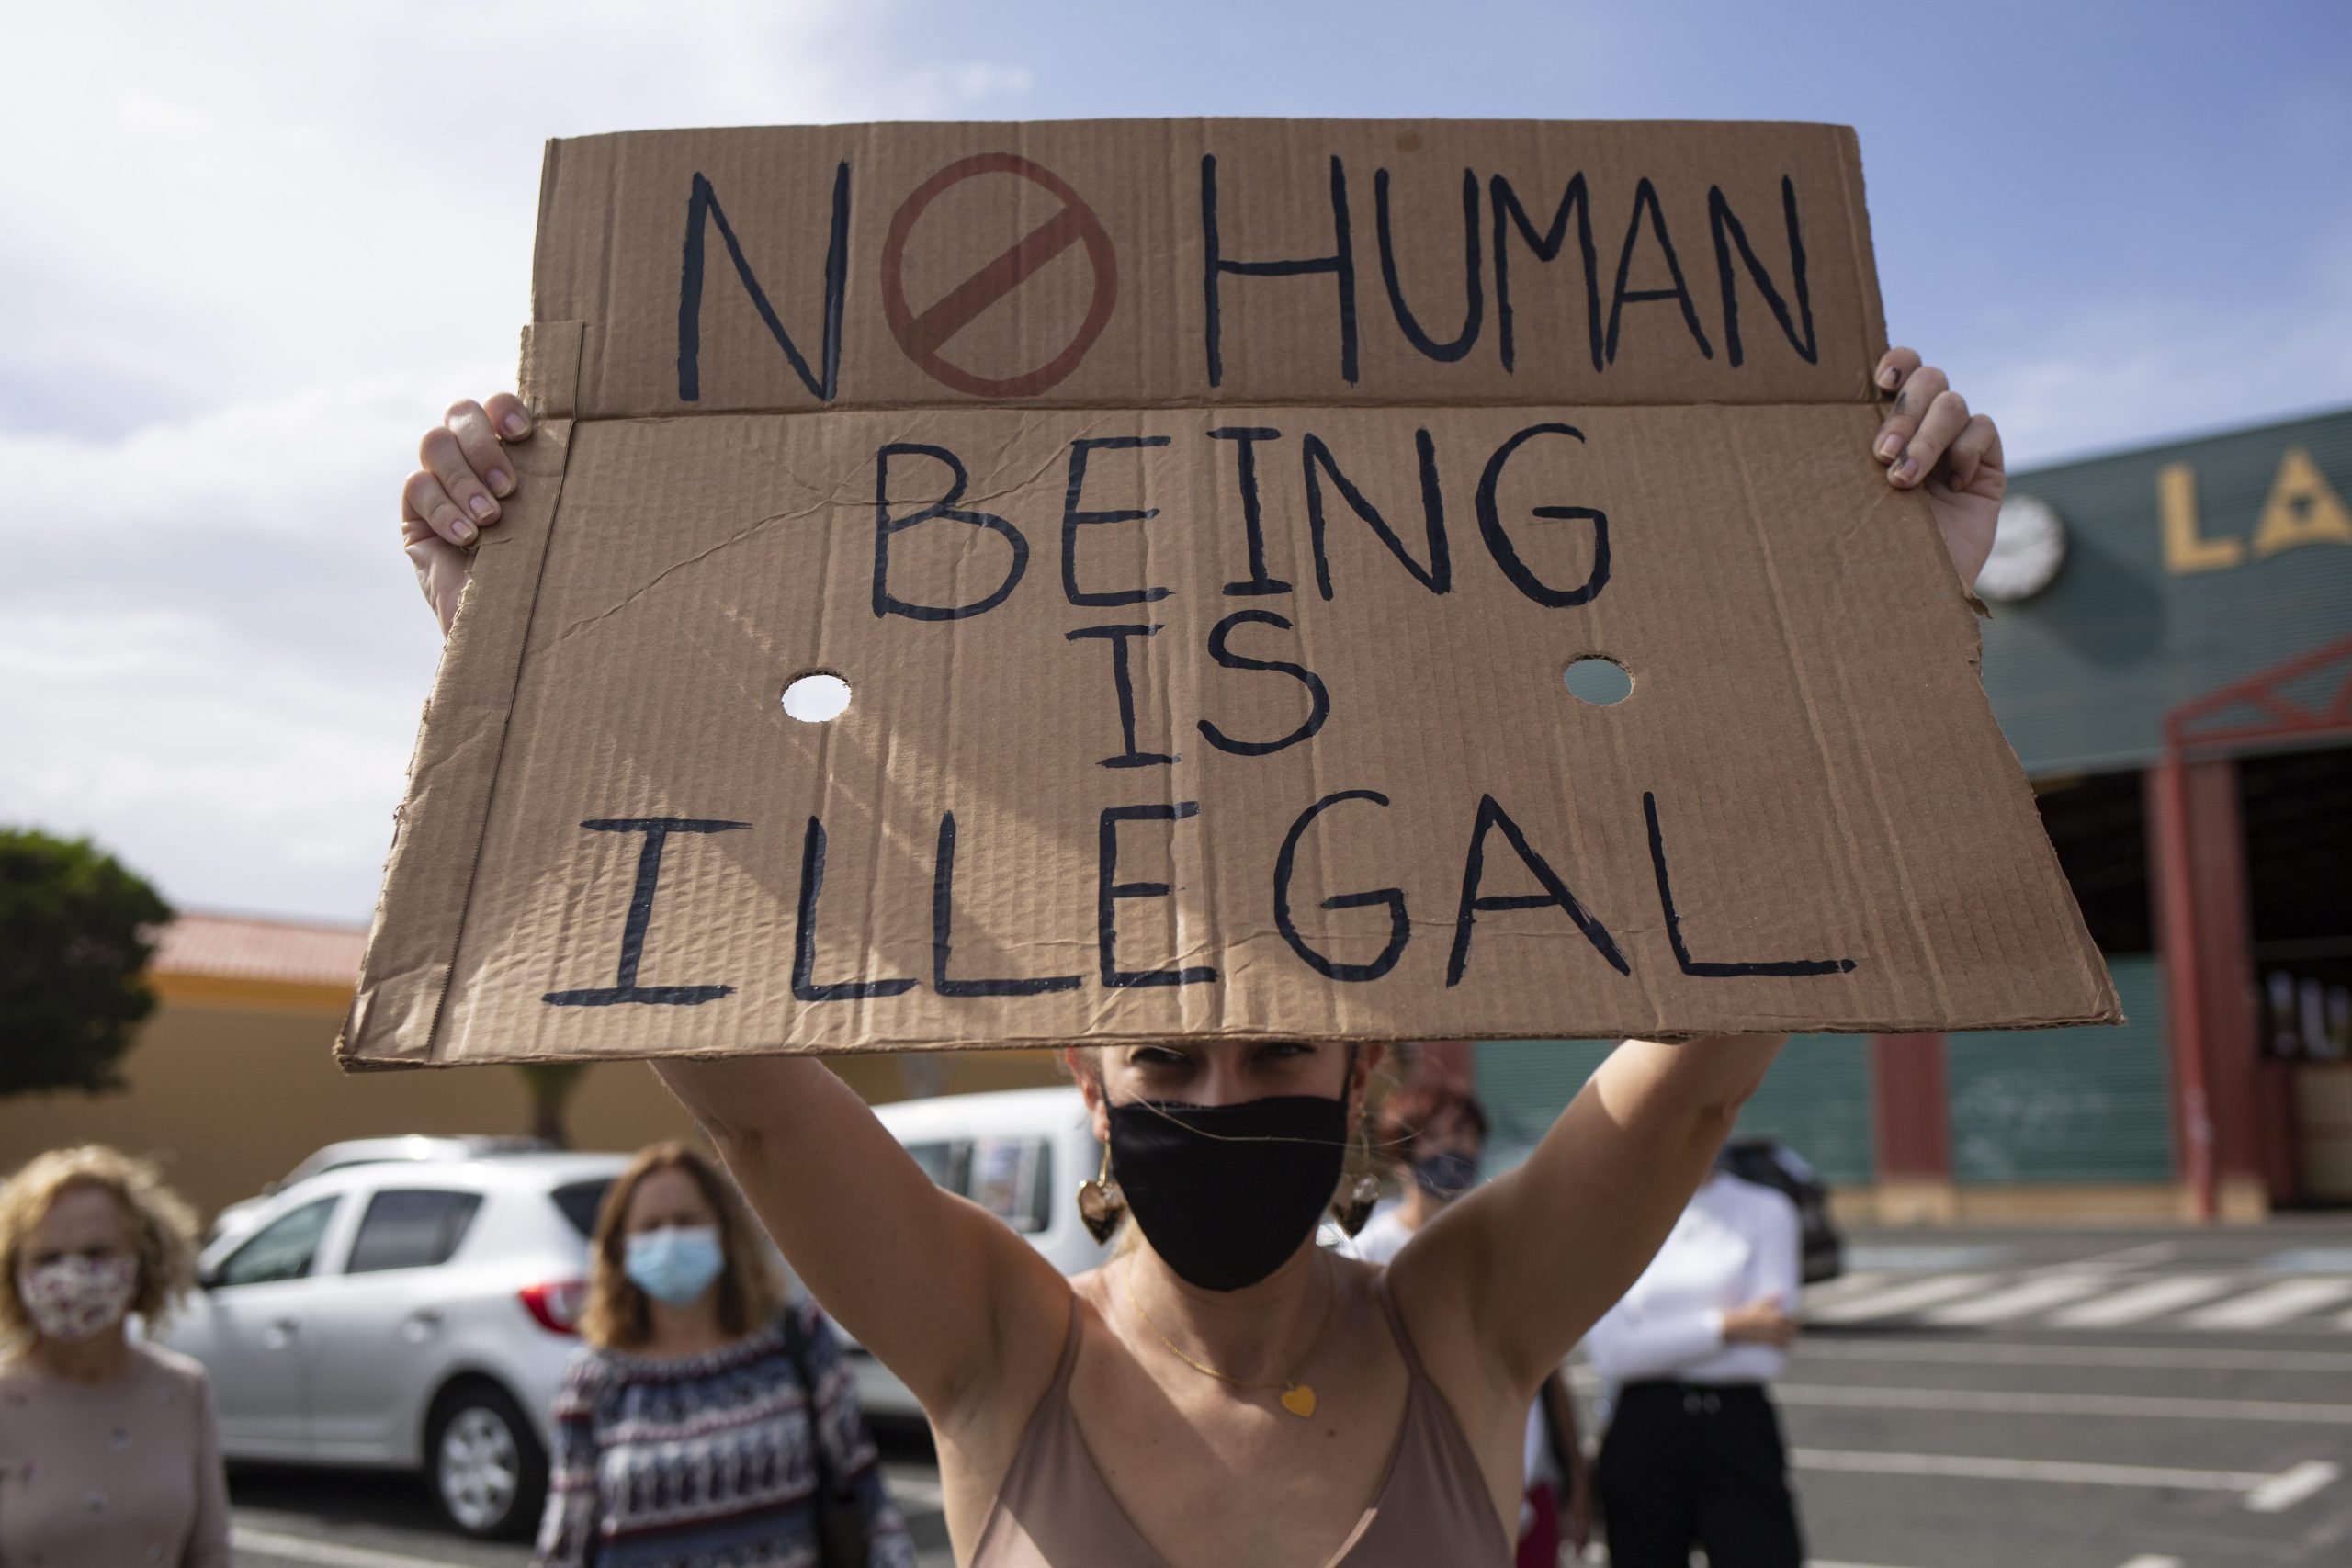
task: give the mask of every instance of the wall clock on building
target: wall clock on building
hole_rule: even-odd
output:
[[[2006,499],[2000,509],[1991,552],[1974,585],[1979,597],[1995,603],[2015,603],[2029,599],[2047,587],[2060,569],[2065,555],[2065,535],[2059,515],[2048,503],[2033,496],[2019,494]]]

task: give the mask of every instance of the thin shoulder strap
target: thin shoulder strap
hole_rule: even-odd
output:
[[[1427,1375],[1414,1345],[1412,1337],[1405,1324],[1389,1289],[1389,1270],[1384,1267],[1374,1271],[1373,1288],[1411,1376],[1418,1381],[1427,1381]]]
[[[1074,1288],[1070,1292],[1070,1306],[1064,1347],[1056,1375],[1048,1393],[1048,1398],[1065,1394],[1077,1361],[1080,1341],[1080,1298]]]

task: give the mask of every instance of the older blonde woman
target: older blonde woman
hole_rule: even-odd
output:
[[[231,1560],[225,1481],[212,1397],[201,1366],[186,1357],[130,1337],[125,1324],[132,1312],[153,1323],[194,1283],[195,1216],[146,1164],[99,1145],[41,1154],[0,1186],[0,1337],[8,1346],[0,1364],[0,1563],[41,1563],[46,1568],[131,1568],[144,1564],[229,1568]]]

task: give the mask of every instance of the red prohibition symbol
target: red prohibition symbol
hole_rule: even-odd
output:
[[[1107,324],[1116,299],[1116,257],[1109,236],[1091,207],[1061,178],[1032,160],[1009,152],[990,152],[962,159],[939,170],[912,192],[891,219],[881,256],[881,283],[886,319],[902,349],[917,367],[950,389],[981,397],[1013,398],[1035,396],[1059,383],[1076,368]],[[1025,179],[1060,199],[1063,205],[1052,217],[918,314],[910,306],[905,292],[904,264],[906,243],[918,220],[939,195],[963,181],[990,174],[1012,174]],[[1044,365],[1008,378],[980,376],[948,361],[939,350],[955,334],[1072,244],[1083,245],[1091,264],[1094,290],[1086,314],[1069,343]]]

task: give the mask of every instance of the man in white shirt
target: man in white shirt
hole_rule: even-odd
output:
[[[1613,1415],[1596,1467],[1604,1528],[1614,1568],[1686,1568],[1693,1545],[1704,1547],[1713,1568],[1799,1568],[1804,1555],[1779,1423],[1765,1386],[1785,1367],[1801,1284],[1801,1222],[1795,1206],[1782,1192],[1733,1177],[1721,1165],[1692,1200],[1648,1269],[1588,1335],[1584,1347],[1597,1372],[1613,1390]]]

